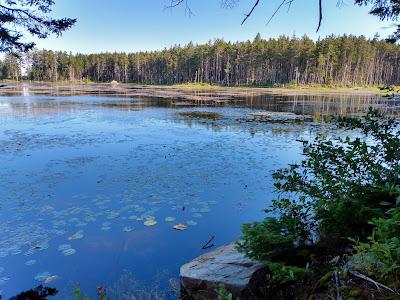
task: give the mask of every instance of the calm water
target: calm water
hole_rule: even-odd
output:
[[[105,286],[110,293],[148,291],[155,288],[162,294],[176,284],[180,265],[203,253],[202,246],[214,234],[216,247],[239,238],[241,224],[264,218],[263,211],[274,197],[271,176],[272,171],[300,159],[301,145],[295,140],[312,137],[318,131],[330,129],[317,122],[326,115],[341,113],[361,113],[372,105],[392,114],[398,113],[398,103],[369,96],[341,97],[292,97],[270,96],[249,98],[239,104],[227,107],[175,108],[167,101],[152,99],[134,99],[88,96],[57,97],[53,96],[0,97],[0,285],[4,299],[42,283],[59,289],[59,299],[71,298],[73,287],[80,287],[85,294],[96,295],[96,286]],[[315,116],[315,121],[301,124],[255,123],[248,114],[261,109],[311,114]],[[217,111],[223,115],[221,120],[187,119],[177,113],[191,110]],[[171,227],[179,222],[190,225],[186,231],[175,231]],[[122,106],[109,105],[122,102],[131,104]],[[173,292],[168,292],[167,297],[174,298]]]

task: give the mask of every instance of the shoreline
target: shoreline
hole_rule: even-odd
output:
[[[0,96],[21,95],[31,94],[36,95],[70,96],[75,95],[96,95],[109,96],[132,97],[149,97],[167,99],[172,99],[180,101],[188,101],[193,103],[202,102],[218,104],[240,101],[244,98],[267,95],[302,96],[309,95],[313,96],[336,95],[381,95],[385,94],[376,87],[362,88],[336,88],[314,87],[290,87],[286,88],[280,87],[234,87],[190,85],[177,85],[173,86],[155,85],[145,85],[126,83],[117,84],[103,83],[60,83],[38,82],[3,82],[0,88]]]

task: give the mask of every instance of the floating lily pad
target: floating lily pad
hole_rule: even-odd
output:
[[[165,220],[167,222],[172,222],[176,220],[176,218],[174,217],[166,217]]]
[[[102,229],[100,230],[104,231],[108,231],[112,228],[109,226],[104,226],[100,228]]]
[[[147,219],[144,223],[145,226],[153,226],[157,224],[157,221],[154,219]]]
[[[190,220],[186,222],[188,224],[186,225],[192,226],[196,226],[198,223],[196,221]]]
[[[68,240],[73,240],[82,239],[83,237],[83,230],[79,230],[79,231],[72,235],[73,236],[68,237]]]
[[[195,218],[201,218],[202,216],[202,214],[198,213],[194,213],[192,216]]]
[[[53,275],[49,272],[41,272],[43,273],[39,273],[33,278],[37,281],[43,282],[49,277]]]
[[[45,285],[46,284],[48,284],[53,282],[59,279],[59,276],[55,275],[53,275],[48,277],[44,280]]]
[[[199,212],[204,213],[206,213],[210,211],[210,208],[208,207],[203,207],[199,209]]]
[[[114,211],[110,213],[107,217],[109,219],[114,219],[119,217],[120,215],[120,213]]]
[[[8,277],[0,277],[0,286],[4,285],[6,282],[10,280],[10,278]]]
[[[11,255],[17,255],[23,252],[21,251],[23,250],[17,249],[12,249],[10,252]]]
[[[58,250],[58,251],[62,251],[72,248],[70,244],[61,244],[63,245],[59,245]]]
[[[72,248],[64,250],[62,252],[64,256],[68,256],[72,255],[76,253],[76,250]]]
[[[173,226],[173,229],[181,231],[185,230],[189,227],[185,224],[177,224]]]
[[[134,228],[131,226],[125,226],[123,229],[124,232],[129,232],[133,231]]]
[[[36,264],[36,260],[29,260],[25,262],[26,267],[27,266],[31,266],[35,264]]]
[[[65,234],[67,232],[64,230],[55,229],[57,230],[53,230],[53,233],[56,235],[61,236]]]

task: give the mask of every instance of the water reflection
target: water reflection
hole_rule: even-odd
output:
[[[360,115],[366,112],[370,106],[390,116],[398,116],[400,109],[400,101],[384,98],[378,95],[350,94],[292,95],[274,95],[270,94],[258,96],[253,96],[251,94],[239,101],[229,101],[221,103],[204,101],[184,101],[158,98],[136,97],[92,96],[65,96],[59,97],[37,96],[22,96],[4,97],[0,98],[0,114],[33,115],[72,112],[76,110],[90,109],[94,106],[99,106],[117,109],[121,111],[137,111],[151,107],[156,107],[177,108],[198,106],[218,107],[234,107],[281,112],[292,112],[297,114],[310,115],[314,116],[314,120],[324,120],[327,116],[334,115]],[[28,86],[25,94],[29,95]]]
[[[370,106],[390,116],[398,116],[400,109],[400,102],[391,100],[377,95],[349,94],[337,94],[325,95],[321,95],[293,95],[289,96],[283,95],[278,95],[250,96],[246,98],[245,106],[254,109],[262,109],[274,111],[289,112],[293,112],[298,114],[313,115],[315,120],[321,120],[330,115],[360,115],[365,113]]]
[[[177,277],[180,265],[205,251],[200,248],[212,235],[216,247],[239,237],[241,224],[263,218],[263,211],[273,198],[272,171],[300,158],[301,148],[296,140],[311,138],[317,131],[330,129],[316,122],[281,123],[241,122],[252,113],[262,109],[321,115],[327,112],[348,112],[330,104],[339,102],[327,99],[323,104],[315,104],[316,98],[287,99],[282,97],[252,98],[232,106],[176,108],[171,100],[85,96],[55,97],[51,96],[0,97],[0,264],[0,287],[5,298],[49,280],[60,292],[60,297],[68,298],[71,293],[71,286],[78,284],[86,294],[95,295],[97,286],[112,287],[127,269],[142,284],[151,286],[155,281],[160,289],[168,289],[172,278]],[[212,111],[222,115],[217,119],[192,119],[178,113],[189,110]],[[358,112],[373,103],[383,108],[383,99],[353,100],[352,112]],[[179,223],[188,224],[188,230],[177,232],[172,226]],[[119,290],[132,287],[117,286]]]

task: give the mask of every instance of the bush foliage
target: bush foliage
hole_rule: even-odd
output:
[[[250,257],[264,261],[270,269],[269,281],[273,286],[302,280],[321,270],[321,262],[326,263],[326,259],[341,255],[356,243],[355,268],[365,271],[372,276],[395,286],[394,282],[399,281],[400,249],[399,201],[400,193],[400,135],[399,124],[395,119],[387,118],[372,109],[362,118],[341,117],[335,120],[335,126],[345,130],[350,136],[344,137],[335,135],[327,136],[317,136],[313,142],[302,141],[304,160],[273,173],[279,197],[266,212],[270,215],[262,222],[243,225],[243,235],[238,243],[238,248]]]

